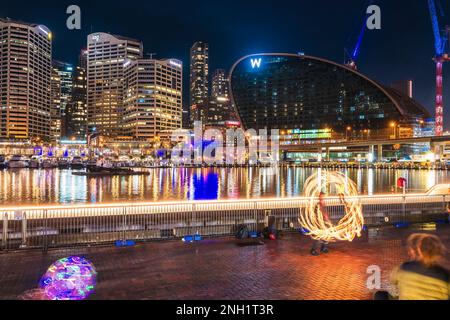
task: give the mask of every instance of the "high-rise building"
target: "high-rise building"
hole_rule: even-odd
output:
[[[77,66],[73,74],[73,83],[72,98],[66,110],[66,122],[67,128],[66,137],[70,139],[83,140],[87,138],[87,77],[85,68],[81,66]]]
[[[87,107],[88,127],[89,133],[97,133],[111,137],[116,137],[123,134],[123,119],[124,67],[132,61],[142,58],[143,52],[143,46],[141,41],[121,36],[118,36],[105,33],[93,33],[88,36],[87,43],[88,47],[87,70]]]
[[[211,97],[215,98],[220,97],[229,97],[229,85],[225,70],[223,69],[218,69],[213,72],[212,76],[211,89]]]
[[[413,81],[411,80],[401,80],[403,81],[398,81],[392,84],[391,83],[391,88],[392,88],[409,97],[409,98],[413,98]]]
[[[56,68],[52,67],[51,76],[51,104],[50,117],[51,115],[50,122],[50,139],[53,141],[57,141],[61,138],[62,128],[61,98],[61,77]]]
[[[88,53],[87,49],[82,49],[79,55],[78,62],[78,66],[82,68],[83,69],[87,70],[87,63]]]
[[[190,114],[191,126],[196,121],[206,121],[208,105],[209,92],[208,88],[209,66],[209,47],[208,43],[202,42],[197,42],[191,47],[190,54]]]
[[[174,59],[161,60],[149,59],[141,59],[131,62],[126,66],[125,71],[124,124],[124,134],[139,140],[165,140],[169,139],[173,131],[182,128],[182,62]]]
[[[70,102],[72,98],[73,82],[73,74],[74,68],[71,64],[59,61],[53,60],[53,73],[58,75],[60,83],[59,94],[60,94],[59,101],[59,112],[55,108],[51,108],[55,115],[59,113],[54,122],[52,114],[52,123],[59,122],[59,138],[67,135],[66,111]],[[54,94],[57,95],[57,93]]]
[[[211,90],[211,95],[209,101],[209,105],[207,115],[206,125],[216,127],[224,127],[227,121],[232,120],[232,115],[230,99],[229,92],[229,83],[226,74],[225,70],[221,69],[216,69],[212,75]]]
[[[50,139],[51,86],[52,58],[52,34],[48,28],[42,25],[13,21],[9,19],[0,19],[0,137],[6,138],[45,139]]]

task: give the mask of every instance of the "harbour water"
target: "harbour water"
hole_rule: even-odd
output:
[[[70,204],[124,202],[143,202],[185,200],[212,200],[296,197],[302,195],[305,180],[319,169],[292,167],[283,167],[278,169],[266,168],[164,168],[146,169],[151,173],[146,176],[131,176],[95,177],[75,176],[71,170],[53,169],[10,169],[0,170],[0,206]],[[376,194],[402,192],[394,187],[398,178],[403,176],[407,179],[409,192],[424,192],[438,183],[450,183],[450,171],[418,170],[348,169],[343,171],[358,184],[359,194]]]

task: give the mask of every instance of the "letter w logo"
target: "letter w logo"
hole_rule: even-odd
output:
[[[251,59],[251,64],[252,68],[260,68],[262,60],[263,59],[259,58],[257,59]]]

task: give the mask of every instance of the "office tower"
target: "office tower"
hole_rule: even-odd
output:
[[[83,69],[87,70],[87,63],[88,53],[87,49],[82,49],[80,52],[78,59],[78,66],[82,68]]]
[[[50,140],[54,142],[59,140],[61,137],[61,130],[62,132],[61,125],[62,121],[61,104],[61,78],[56,68],[52,67],[51,76],[51,99],[50,122]]]
[[[191,127],[195,121],[206,121],[209,95],[208,93],[209,61],[209,47],[207,43],[203,42],[197,42],[191,47],[190,54],[190,113]]]
[[[60,125],[60,137],[63,136],[63,137],[67,135],[66,111],[72,97],[73,83],[73,73],[74,69],[73,65],[64,62],[53,60],[53,69],[58,75],[60,82],[60,113],[59,117]]]
[[[161,60],[147,59],[140,59],[128,63],[125,68],[125,87],[124,110],[124,131],[125,135],[134,137],[136,139],[141,140],[156,141],[169,140],[173,131],[182,128],[182,62],[174,59]]]
[[[5,138],[45,140],[50,139],[51,86],[52,58],[52,34],[48,28],[41,25],[13,21],[9,19],[0,19],[0,102],[0,137]]]
[[[413,98],[413,81],[411,80],[401,80],[403,81],[398,81],[392,84],[391,83],[391,87],[402,93],[407,96],[411,98]]]
[[[221,69],[216,69],[212,76],[211,89],[211,96],[209,100],[209,106],[208,108],[206,125],[216,127],[224,127],[226,122],[232,119],[231,110],[231,106],[229,92],[229,85],[225,70]]]
[[[79,140],[84,140],[87,136],[87,77],[85,68],[81,66],[77,66],[74,71],[73,76],[73,83],[72,98],[66,110],[66,118],[67,130],[66,137],[70,139]]]
[[[121,36],[112,35],[105,33],[95,33],[88,36],[87,45],[88,49],[87,66],[87,108],[88,130],[89,134],[94,133],[110,137],[116,137],[123,134],[123,124],[122,120],[123,114],[124,66],[134,60],[142,58],[143,46],[139,40],[132,39]]]
[[[182,121],[182,128],[185,129],[189,129],[190,127],[190,123],[189,110],[186,110],[186,105],[184,108],[183,106]]]

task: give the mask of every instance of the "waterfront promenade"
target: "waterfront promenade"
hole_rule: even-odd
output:
[[[406,258],[405,239],[412,232],[421,231],[422,227],[413,229],[400,229],[384,228],[378,233],[372,231],[368,241],[360,239],[352,243],[337,243],[331,245],[331,253],[316,258],[309,255],[311,240],[299,234],[288,234],[283,239],[275,241],[266,241],[265,245],[253,246],[238,246],[236,240],[229,238],[206,240],[192,245],[176,241],[144,243],[130,248],[101,247],[51,250],[47,254],[37,251],[0,254],[0,299],[18,299],[27,291],[37,287],[39,279],[53,261],[71,255],[84,255],[94,263],[98,272],[98,284],[95,293],[90,299],[270,299],[286,299],[290,300],[313,299],[371,299],[373,293],[366,288],[367,266],[376,265],[381,266],[384,289],[388,283],[389,271]],[[424,227],[430,232],[438,234],[448,246],[450,240],[450,227],[446,225],[437,225],[431,224]]]

